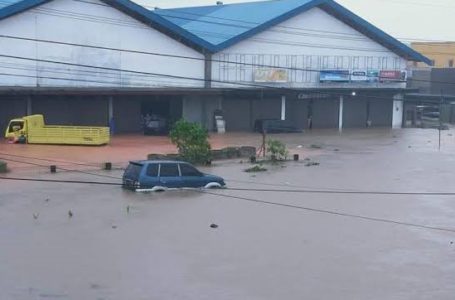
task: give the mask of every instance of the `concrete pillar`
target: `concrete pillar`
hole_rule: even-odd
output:
[[[32,100],[31,96],[27,96],[27,101],[26,106],[27,104],[26,110],[26,114],[28,115],[32,115],[33,111],[32,113]]]
[[[282,96],[281,99],[281,120],[286,120],[286,96]]]
[[[114,110],[113,97],[111,96],[109,96],[108,101],[108,121],[110,122],[114,117]]]
[[[109,127],[111,136],[115,134],[115,125],[114,114],[114,110],[113,97],[111,96],[109,96],[108,101],[108,119],[107,123]]]
[[[393,109],[392,128],[402,128],[403,126],[403,117],[404,113],[403,108],[404,108],[403,101],[403,96],[402,94],[398,94],[393,97]]]
[[[208,53],[205,53],[204,56],[204,87],[207,88],[211,88],[212,78],[212,54]]]
[[[340,96],[339,103],[339,120],[338,125],[340,133],[341,132],[343,128],[343,112],[344,106],[343,108],[344,102],[343,96]]]

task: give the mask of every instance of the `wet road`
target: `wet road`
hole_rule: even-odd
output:
[[[455,292],[455,232],[446,232],[246,201],[253,199],[409,223],[455,229],[455,196],[391,195],[287,193],[225,190],[216,193],[238,197],[232,198],[191,191],[168,192],[161,194],[135,194],[116,187],[0,180],[0,299],[286,299],[453,299]],[[341,135],[329,131],[316,134],[276,136],[289,144],[292,152],[298,152],[318,162],[319,166],[305,167],[303,163],[289,163],[285,166],[269,167],[269,172],[253,175],[242,172],[249,165],[235,161],[218,163],[207,171],[226,177],[230,187],[262,189],[301,188],[332,190],[454,192],[455,140],[448,131],[443,132],[443,151],[437,151],[437,132],[433,130],[369,131],[347,131]],[[12,172],[9,176],[112,182],[116,179],[65,171],[52,176],[42,168],[29,166]],[[120,170],[101,174],[116,177],[121,175]],[[311,149],[312,144],[322,145],[322,149]],[[220,225],[215,229],[209,227],[211,223]],[[69,219],[68,210],[74,214]]]

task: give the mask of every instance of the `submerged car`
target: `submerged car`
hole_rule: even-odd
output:
[[[138,191],[163,191],[168,189],[185,188],[221,188],[225,186],[224,179],[220,177],[202,173],[189,163],[178,161],[163,161],[150,160],[146,161],[134,161],[130,162],[124,173],[122,186],[127,189]]]

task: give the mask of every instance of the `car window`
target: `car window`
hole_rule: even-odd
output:
[[[197,169],[190,165],[186,164],[180,164],[180,168],[182,176],[201,176],[201,171],[200,173]]]
[[[150,177],[157,177],[158,175],[159,165],[155,163],[156,164],[149,164],[147,168],[146,175]]]
[[[160,164],[160,177],[176,177],[180,176],[177,164],[169,163],[163,163],[165,164]]]
[[[125,171],[125,177],[136,180],[137,179],[138,179],[143,165],[130,163]]]

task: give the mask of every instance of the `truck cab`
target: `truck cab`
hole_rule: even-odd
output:
[[[5,138],[9,141],[14,142],[18,142],[21,137],[25,137],[26,133],[26,129],[25,128],[26,124],[24,119],[14,119],[9,122],[9,123],[5,133]]]

